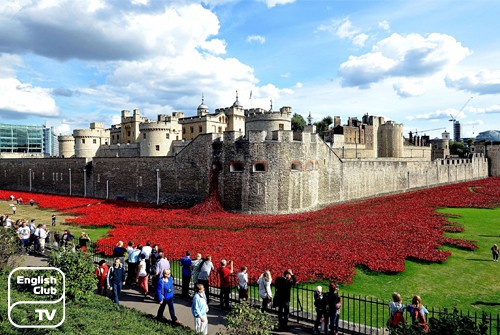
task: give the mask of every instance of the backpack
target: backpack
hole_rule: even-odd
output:
[[[398,311],[392,316],[391,321],[392,325],[396,327],[400,324],[403,323],[404,323],[404,317],[402,312]]]
[[[415,315],[416,323],[421,327],[424,329],[424,330],[426,334],[429,330],[424,314],[421,312],[419,308],[415,309]]]

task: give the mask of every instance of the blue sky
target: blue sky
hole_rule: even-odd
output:
[[[405,125],[405,132],[438,129],[427,132],[432,137],[440,136],[444,128],[451,132],[450,114],[461,122],[464,136],[470,137],[486,130],[500,129],[500,43],[499,27],[500,5],[495,0],[461,1],[415,1],[227,0],[192,1],[188,0],[94,0],[84,1],[62,0],[19,0],[0,2],[0,122],[16,124],[47,124],[56,128],[57,133],[68,134],[78,128],[88,128],[90,122],[101,121],[107,126],[119,122],[120,110],[140,108],[142,115],[155,119],[156,115],[182,111],[188,116],[194,115],[203,95],[210,109],[231,106],[237,90],[243,107],[270,108],[271,99],[275,110],[282,106],[291,106],[293,111],[306,117],[310,112],[316,122],[326,116],[340,115],[344,123],[349,116],[378,115]]]

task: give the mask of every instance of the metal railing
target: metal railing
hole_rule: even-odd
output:
[[[389,333],[386,324],[389,317],[388,301],[380,300],[376,298],[356,296],[340,293],[342,304],[340,312],[339,330],[344,333],[355,334],[385,335]],[[314,290],[304,285],[299,284],[292,287],[290,306],[290,320],[307,324],[312,327],[316,319],[314,304]],[[103,259],[112,264],[112,247],[96,243],[89,243],[86,251],[92,255],[92,259],[96,263]],[[182,268],[179,261],[181,257],[168,257],[175,286],[180,288],[182,284]],[[500,314],[489,314],[485,315],[489,335],[500,335]],[[260,306],[261,302],[258,292],[257,278],[249,278],[248,289],[249,302],[253,305]],[[213,300],[219,299],[219,277],[216,271],[212,271],[209,280],[210,284],[209,293]],[[237,274],[233,273],[231,277],[231,286],[230,301],[234,303],[239,301],[238,291]],[[482,313],[476,312],[472,313],[459,311],[459,316],[467,316],[478,326],[482,321]],[[452,314],[448,310],[430,308],[428,318],[440,318],[446,314]],[[277,307],[273,306],[266,310],[272,314],[277,314]],[[406,313],[405,320],[411,320],[410,313]],[[194,290],[191,282],[190,291]],[[274,286],[272,289],[274,295]]]

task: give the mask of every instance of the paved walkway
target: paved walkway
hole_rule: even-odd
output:
[[[160,305],[151,298],[144,299],[142,294],[139,293],[138,289],[127,286],[122,290],[120,297],[120,304],[123,306],[136,309],[147,314],[156,315],[159,306]],[[194,323],[191,311],[191,300],[180,297],[180,291],[176,288],[175,303],[175,308],[176,316],[182,324],[194,329]],[[220,331],[225,331],[224,320],[225,312],[219,309],[218,305],[209,305],[210,310],[208,314],[209,324],[209,334],[214,334]],[[271,332],[271,334],[289,335],[290,334],[312,334],[312,326],[295,324],[291,322],[289,324],[290,328],[290,332]],[[24,256],[24,260],[20,266],[48,266],[47,257],[28,256]],[[167,307],[164,315],[167,319],[171,319]]]

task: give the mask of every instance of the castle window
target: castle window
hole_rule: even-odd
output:
[[[314,169],[314,164],[312,162],[308,162],[306,165],[306,170],[310,171]]]
[[[244,166],[242,162],[232,162],[230,165],[230,172],[243,172],[244,170]]]
[[[119,135],[117,135],[117,142],[120,138]]]
[[[97,144],[97,140],[95,139],[93,139],[93,144]]]
[[[169,139],[170,137],[168,133],[166,135],[166,139]]]
[[[222,133],[222,127],[218,127],[218,132],[221,133]]]
[[[176,136],[176,140],[179,140],[179,138],[180,137]]]
[[[143,133],[143,139],[146,139],[146,133]]]
[[[82,139],[82,144],[85,144],[85,139]]]
[[[203,131],[203,127],[201,126],[199,126],[199,133],[202,133]]]
[[[284,124],[279,124],[279,130],[284,130]]]
[[[190,127],[190,132],[193,133],[194,133],[194,127]]]
[[[114,140],[114,135],[113,136],[112,134],[111,139]]]
[[[294,171],[300,171],[301,169],[301,163],[297,161],[291,163],[291,170]]]
[[[131,132],[129,130],[127,133],[128,138],[129,137],[131,136]]]
[[[160,151],[160,145],[156,145],[156,147],[155,145],[156,151]]]
[[[182,131],[183,134],[187,133],[186,132],[186,128],[183,128]]]
[[[255,163],[253,166],[253,172],[266,172],[266,167],[265,163]]]

